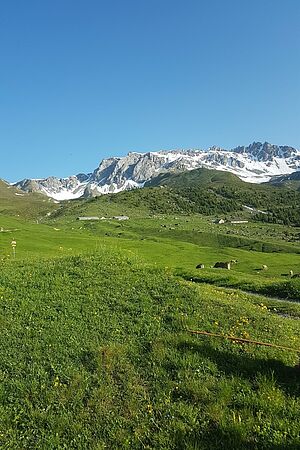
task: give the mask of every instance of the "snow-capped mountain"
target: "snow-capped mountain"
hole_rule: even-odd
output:
[[[152,178],[163,172],[191,170],[201,167],[232,172],[245,181],[256,183],[267,182],[274,176],[279,175],[289,174],[300,169],[300,150],[287,146],[279,146],[266,143],[255,142],[250,145],[237,147],[231,150],[227,150],[217,147],[212,147],[207,150],[177,150],[142,153],[132,152],[123,157],[115,157],[102,160],[99,166],[91,173],[61,178],[51,177],[44,179],[26,179],[14,184],[24,191],[30,192],[35,191],[43,193],[57,200],[64,200],[82,197],[89,197],[109,193],[113,193],[128,189],[141,187]]]

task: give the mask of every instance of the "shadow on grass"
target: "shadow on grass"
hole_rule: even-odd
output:
[[[287,278],[274,282],[267,283],[266,281],[262,284],[253,283],[251,280],[233,278],[231,274],[227,273],[222,276],[213,277],[212,275],[199,277],[183,273],[177,273],[184,280],[193,282],[197,284],[209,284],[217,287],[235,289],[246,293],[262,295],[270,298],[277,299],[286,300],[294,302],[299,302],[300,294],[300,277],[295,279],[294,279],[289,276]],[[258,271],[264,271],[261,269],[254,269],[258,274]],[[286,276],[283,273],[282,276]]]
[[[244,439],[239,433],[232,431],[225,432],[216,426],[211,426],[207,431],[196,436],[179,434],[177,437],[175,447],[176,450],[224,450],[222,449],[231,450],[299,450],[300,446],[299,442],[276,444],[264,442],[264,444],[255,442],[250,442]]]
[[[177,433],[176,439],[175,450],[218,450],[225,449],[230,450],[251,449],[255,450],[255,446],[247,442],[236,433],[224,433],[221,429],[216,426],[211,426],[205,432],[201,431],[198,436],[196,432],[194,435],[190,434],[186,434]]]
[[[217,349],[207,343],[186,341],[178,344],[178,348],[182,350],[186,350],[199,353],[213,361],[218,367],[220,371],[227,375],[231,375],[240,376],[249,380],[254,380],[258,374],[265,375],[273,378],[274,380],[286,394],[294,396],[300,396],[300,371],[299,367],[291,367],[286,365],[282,362],[274,359],[257,359],[243,353],[241,354],[235,354],[222,349]]]
[[[202,355],[215,363],[220,371],[229,376],[238,376],[254,382],[258,375],[264,375],[273,379],[282,390],[287,394],[293,396],[299,396],[300,392],[299,380],[300,378],[300,372],[299,368],[287,366],[280,361],[273,359],[257,359],[244,354],[235,354],[229,351],[215,348],[207,343],[199,342],[184,341],[179,343],[176,347],[182,352],[193,352]],[[223,429],[215,423],[210,423],[203,429],[199,429],[199,432],[177,436],[176,445],[176,450],[186,449],[191,450],[201,449],[202,450],[215,450],[224,449],[237,450],[241,449],[250,450],[293,450],[300,449],[300,442],[288,442],[276,445],[269,443],[266,441],[256,442],[248,440],[234,429]]]

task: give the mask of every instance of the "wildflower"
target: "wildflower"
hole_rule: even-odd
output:
[[[60,384],[59,378],[57,375],[54,380],[53,386],[56,387],[60,386],[61,382]]]
[[[151,414],[152,414],[153,410],[152,406],[153,405],[149,404],[147,406],[148,413]]]
[[[242,336],[243,338],[248,339],[250,336],[248,332],[244,331],[243,330]]]

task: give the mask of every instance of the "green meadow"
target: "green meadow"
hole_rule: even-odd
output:
[[[235,225],[212,223],[220,214],[189,213],[183,199],[176,205],[176,195],[159,188],[90,200],[54,203],[43,197],[27,195],[23,200],[4,185],[0,189],[3,206],[0,216],[0,305],[1,339],[0,375],[1,381],[0,448],[7,449],[259,449],[300,449],[299,351],[300,347],[300,278],[291,278],[290,271],[300,273],[300,229],[283,224],[260,222],[243,210],[240,214],[248,223]],[[244,343],[225,337],[242,338],[286,347],[290,350]],[[216,261],[238,260],[230,270],[212,268]],[[223,337],[210,337],[191,334],[189,330],[207,331]],[[100,216],[103,220],[81,221],[80,216]],[[114,219],[114,215],[127,215],[130,219],[122,221]],[[14,238],[17,243],[15,258],[10,244]],[[171,202],[164,210],[164,200]],[[195,269],[200,262],[205,269]]]

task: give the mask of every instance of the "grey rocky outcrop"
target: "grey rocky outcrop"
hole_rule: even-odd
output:
[[[237,147],[231,150],[227,150],[217,147],[212,147],[207,150],[197,150],[193,149],[152,152],[144,153],[130,152],[127,156],[109,158],[102,160],[99,165],[92,173],[86,174],[82,173],[75,176],[64,178],[51,177],[33,180],[27,179],[14,183],[17,187],[27,192],[40,192],[59,200],[83,197],[87,198],[102,194],[118,192],[123,190],[141,187],[152,178],[160,174],[168,172],[176,172],[195,169],[203,167],[210,169],[224,170],[234,173],[246,181],[259,182],[268,181],[272,177],[290,173],[300,168],[300,151],[288,146],[279,146],[267,143],[254,142],[250,145]]]

